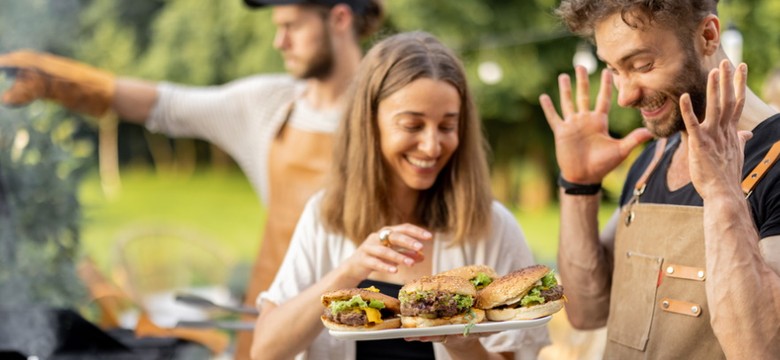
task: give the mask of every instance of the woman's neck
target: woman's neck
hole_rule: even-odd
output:
[[[398,221],[400,223],[411,223],[415,224],[418,223],[415,212],[420,195],[420,191],[403,186],[401,187],[396,187],[391,193],[391,205],[393,216],[398,218],[392,220]]]

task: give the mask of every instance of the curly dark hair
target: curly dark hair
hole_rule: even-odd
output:
[[[717,14],[718,0],[563,0],[555,12],[572,33],[592,39],[595,25],[607,17],[619,12],[622,19],[628,26],[637,29],[653,23],[680,28],[680,36],[687,35],[693,32],[701,19],[710,14]]]

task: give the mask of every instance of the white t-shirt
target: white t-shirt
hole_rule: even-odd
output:
[[[356,244],[340,235],[327,232],[319,220],[319,209],[323,193],[319,192],[309,200],[299,221],[284,260],[270,288],[259,296],[257,302],[259,308],[262,301],[269,301],[278,305],[285,303],[318,281],[352,255],[356,249]],[[465,265],[484,264],[493,267],[500,276],[535,263],[519,225],[511,213],[498,202],[492,202],[492,235],[483,241],[471,241],[460,245],[448,246],[451,241],[445,234],[435,234],[433,244],[432,272],[436,273]],[[515,352],[515,359],[536,359],[540,349],[550,343],[546,328],[507,331],[479,339],[490,352]],[[335,339],[324,329],[305,352],[298,355],[296,359],[321,360],[355,359],[355,342]],[[437,359],[451,359],[443,345],[434,342],[434,351]]]
[[[288,75],[258,75],[234,81],[224,85],[207,87],[193,87],[164,83],[158,86],[158,100],[146,124],[147,129],[174,137],[189,137],[203,139],[216,145],[226,152],[239,164],[264,206],[269,198],[267,167],[270,145],[274,136],[286,118],[291,102],[295,104],[287,124],[300,130],[313,132],[334,133],[337,128],[342,112],[340,108],[323,111],[312,108],[302,96],[307,84]]]

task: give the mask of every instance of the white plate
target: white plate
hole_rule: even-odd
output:
[[[446,325],[422,328],[403,328],[369,331],[343,331],[329,330],[330,335],[336,338],[344,340],[373,340],[416,337],[461,334],[463,334],[466,324],[459,324],[457,325]],[[538,327],[543,325],[550,321],[551,315],[537,319],[529,320],[521,320],[497,322],[488,321],[473,325],[468,333],[497,332],[508,330],[520,329]]]

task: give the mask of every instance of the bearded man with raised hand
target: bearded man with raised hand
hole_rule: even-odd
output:
[[[555,138],[560,175],[561,226],[558,265],[569,302],[565,308],[573,326],[588,329],[607,325],[606,359],[731,358],[767,359],[780,353],[780,166],[771,166],[780,152],[780,116],[746,87],[747,64],[731,65],[720,43],[720,26],[716,0],[563,0],[556,12],[569,29],[596,42],[598,57],[606,64],[595,106],[591,107],[586,69],[576,68],[576,97],[568,75],[559,76],[561,114],[547,94],[539,99]],[[599,236],[598,216],[601,180],[629,155],[629,151],[656,136],[631,167],[617,211]],[[613,85],[618,91],[618,105],[640,110],[645,126],[620,139],[611,138],[606,130]]]

